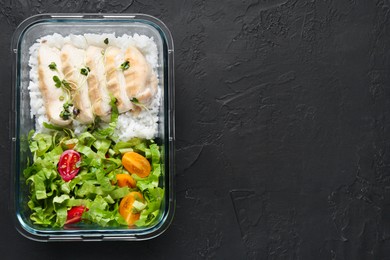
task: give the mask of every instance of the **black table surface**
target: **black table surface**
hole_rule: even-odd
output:
[[[0,137],[1,160],[0,203],[0,259],[177,259],[390,259],[390,50],[389,1],[324,0],[182,1],[177,0],[157,1],[91,1],[87,0],[49,1],[0,1],[0,57],[1,107],[0,120],[3,125]],[[30,15],[54,12],[81,12],[146,13],[160,18],[171,30],[175,43],[176,119],[176,213],[170,228],[158,238],[141,242],[109,242],[39,243],[24,238],[14,228],[8,206],[10,187],[10,142],[8,121],[11,102],[11,37],[17,25]]]

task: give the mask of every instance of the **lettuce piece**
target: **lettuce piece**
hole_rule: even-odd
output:
[[[113,148],[114,151],[118,154],[120,153],[119,149],[124,149],[133,148],[138,145],[144,142],[142,139],[138,138],[132,138],[132,139],[126,142],[121,141],[115,144]]]
[[[67,217],[67,209],[68,211],[67,205],[69,201],[70,197],[68,195],[62,194],[64,195],[54,197],[53,200],[54,211],[56,212],[56,221],[54,225],[60,227],[61,227],[65,224]]]
[[[111,204],[115,203],[114,199],[109,195],[108,195],[105,197],[104,198],[107,203]]]
[[[130,189],[127,187],[120,187],[122,188],[118,188],[114,190],[109,193],[112,198],[115,199],[119,199],[125,197],[128,193],[129,195]]]
[[[67,136],[73,138],[75,138],[75,134],[74,133],[71,129],[63,127],[56,126],[45,122],[43,122],[43,126],[48,129],[58,131],[54,133],[63,133]]]
[[[96,184],[92,181],[87,181],[83,183],[79,189],[75,191],[75,195],[80,198],[87,198],[90,196],[94,196],[100,191],[98,191],[98,187],[93,184]]]
[[[96,139],[92,134],[88,132],[85,132],[81,134],[78,139],[81,143],[88,147],[92,147],[91,146],[96,140]]]
[[[162,201],[164,197],[164,189],[158,187],[153,189],[148,189],[144,191],[144,197],[147,202],[147,205],[145,209],[141,211],[140,218],[135,223],[136,226],[141,227],[145,226],[149,226],[153,224],[158,220],[158,216],[160,215],[160,210]]]
[[[61,127],[50,124],[46,122],[43,122],[43,126],[48,129],[59,131],[61,131],[64,129]]]
[[[33,184],[33,192],[34,190],[33,197],[34,195],[36,199],[39,200],[47,198],[45,182],[45,178],[46,179],[43,171],[39,171],[39,172],[34,175],[32,175],[28,180],[27,178],[27,182],[31,181]]]
[[[34,204],[37,203],[32,200],[28,201],[28,205],[32,211],[30,218],[35,224],[37,224],[45,226],[54,226],[55,221],[56,219],[56,215],[53,208],[52,203],[51,204],[49,199],[46,203],[42,204],[44,205]]]
[[[75,150],[82,154],[91,159],[98,159],[99,157],[91,148],[80,143],[79,143],[74,147],[74,151]]]
[[[71,208],[75,206],[84,206],[88,204],[89,202],[89,200],[82,199],[70,198],[67,205],[69,209],[70,208]]]
[[[152,144],[151,143],[150,148],[152,163],[155,167],[156,166],[160,163],[160,152],[158,147],[157,144]]]
[[[114,134],[114,131],[116,127],[119,114],[118,109],[116,105],[116,99],[113,97],[111,97],[110,105],[111,107],[111,119],[109,124],[107,128],[101,129],[96,129],[93,131],[93,135],[98,139],[106,139]]]
[[[137,182],[137,187],[142,191],[144,191],[148,189],[153,189],[159,186],[159,178],[161,174],[161,168],[159,164],[154,164],[152,170],[151,174],[146,178],[141,178],[136,175],[133,174],[132,176]]]
[[[39,133],[34,136],[33,136],[29,146],[30,147],[30,151],[34,154],[34,158],[36,158],[43,155],[49,150],[52,145],[52,136],[48,134]]]
[[[97,150],[97,154],[98,154],[103,157],[104,156],[107,154],[109,147],[110,149],[111,141],[107,139],[99,139],[92,144],[95,149]]]
[[[116,204],[111,208],[109,204],[106,199],[101,196],[96,196],[95,200],[91,202],[88,206],[89,210],[83,214],[83,218],[90,221],[98,224],[104,227],[109,226],[127,225],[124,219],[119,215],[118,210],[118,205]]]
[[[147,205],[145,209],[141,211],[140,218],[139,220],[135,222],[135,225],[139,227],[152,225],[157,219],[160,214],[160,210],[162,201],[164,197],[164,189],[159,187],[159,178],[161,174],[160,153],[158,145],[153,143],[149,147],[150,152],[150,156],[152,163],[152,171],[150,175],[146,178],[140,178],[134,175],[133,176],[137,181],[137,186],[143,193],[144,197],[147,202]]]
[[[133,203],[133,207],[134,209],[137,213],[142,211],[142,210],[146,208],[147,204],[145,203],[140,202],[140,201],[135,200]]]

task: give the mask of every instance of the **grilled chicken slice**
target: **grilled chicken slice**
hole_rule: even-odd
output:
[[[63,67],[63,71],[66,81],[70,84],[73,100],[73,104],[77,115],[76,119],[82,123],[87,124],[91,124],[94,120],[94,115],[92,111],[92,106],[89,97],[87,80],[87,76],[81,74],[81,69],[86,69],[85,60],[86,55],[85,50],[79,49],[70,44],[65,44],[61,51],[61,59]]]
[[[107,88],[110,93],[117,99],[117,106],[119,113],[123,113],[133,108],[133,106],[126,94],[126,85],[125,78],[123,72],[120,68],[121,64],[125,61],[120,49],[116,47],[110,47],[105,50],[105,67],[107,83]]]
[[[60,112],[64,110],[63,106],[67,99],[67,95],[62,88],[57,88],[53,79],[54,76],[56,76],[60,79],[64,78],[61,71],[60,51],[58,49],[49,47],[45,44],[42,44],[39,49],[38,54],[38,68],[39,86],[44,102],[46,110],[46,114],[50,123],[60,126],[65,126],[69,125],[73,121],[70,119],[65,120],[60,117]],[[57,69],[50,69],[48,65],[54,63]]]
[[[142,104],[149,104],[157,91],[157,85],[158,83],[157,78],[149,64],[147,62],[144,56],[136,47],[131,46],[125,50],[125,60],[129,62],[130,67],[126,70],[124,72],[126,83],[126,92],[129,99],[135,98]]]
[[[104,49],[97,47],[93,46],[89,46],[86,51],[86,65],[90,70],[88,76],[88,81],[89,97],[91,101],[93,113],[101,118],[103,121],[108,122],[110,121],[110,114],[111,110],[110,101],[110,97],[107,88],[105,73],[105,69],[102,51]]]

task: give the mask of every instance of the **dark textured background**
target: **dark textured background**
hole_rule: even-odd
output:
[[[186,258],[245,259],[390,259],[390,63],[390,43],[389,0],[317,0],[197,1],[168,0],[164,1],[92,1],[86,0],[50,1],[0,0],[0,70],[1,122],[7,122],[11,91],[11,65],[10,40],[16,26],[30,15],[47,12],[137,12],[151,14],[163,20],[171,30],[174,38],[176,70],[177,200],[176,215],[170,228],[158,238],[144,242],[39,243],[27,240],[14,229],[5,199],[9,196],[10,143],[7,128],[3,126],[0,137],[1,160],[0,205],[0,251],[2,259],[77,259],[141,259],[152,258],[181,259]]]

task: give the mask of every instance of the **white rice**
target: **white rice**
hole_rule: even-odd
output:
[[[69,35],[65,37],[59,34],[54,34],[45,36],[37,40],[37,42],[30,47],[30,57],[29,61],[30,71],[30,80],[28,88],[30,92],[30,108],[31,118],[35,118],[35,122],[36,132],[48,132],[49,130],[44,127],[43,123],[48,121],[43,99],[39,89],[38,74],[38,51],[41,41],[45,40],[47,45],[60,49],[67,43],[72,43],[76,48],[86,49],[90,44],[98,47],[105,48],[108,46],[114,46],[125,50],[129,46],[135,46],[143,53],[146,59],[155,72],[158,66],[158,56],[157,47],[153,37],[150,38],[144,35],[135,34],[132,36],[126,34],[116,37],[115,34],[97,34]],[[115,135],[119,141],[125,141],[135,137],[150,139],[156,137],[158,126],[158,117],[161,95],[161,88],[159,84],[157,94],[152,101],[147,110],[144,109],[137,115],[127,112],[119,115],[118,121],[115,131]],[[80,124],[77,120],[73,120],[73,128],[76,136],[86,131],[86,125]],[[103,42],[107,37],[110,43],[107,45]],[[101,127],[105,127],[108,125],[102,122]]]

